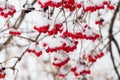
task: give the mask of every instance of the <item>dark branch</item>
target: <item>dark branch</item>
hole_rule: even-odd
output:
[[[119,47],[117,44],[117,42],[113,36],[113,29],[115,20],[117,16],[117,14],[119,10],[120,4],[120,0],[117,6],[115,11],[111,20],[109,31],[109,39],[110,45],[109,46],[111,59],[113,64],[113,66],[118,78],[118,80],[120,80],[120,75],[115,64],[115,61],[113,56],[112,47],[112,40],[114,42],[117,48],[118,52],[119,52],[118,46]]]

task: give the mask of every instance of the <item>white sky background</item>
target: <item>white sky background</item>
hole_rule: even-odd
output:
[[[29,78],[30,76],[31,80],[53,80],[53,76],[49,74],[48,76],[44,71],[44,69],[48,71],[51,71],[51,68],[49,62],[48,64],[44,64],[43,61],[49,60],[49,54],[44,53],[42,56],[38,57],[35,56],[35,55],[28,53],[25,54],[25,55],[20,62],[20,63],[17,64],[16,68],[19,69],[19,74],[18,72],[17,80],[30,80]],[[92,76],[95,78],[92,80],[104,80],[105,75],[109,77],[108,78],[114,77],[113,80],[116,80],[115,72],[113,71],[113,67],[111,62],[110,55],[109,53],[105,52],[105,56],[97,61],[91,68],[91,75],[88,75],[88,77]],[[52,21],[48,21],[44,18],[43,17],[44,14],[42,14],[39,12],[35,11],[31,12],[26,15],[25,19],[18,30],[23,31],[23,32],[30,31],[32,30],[34,25],[38,25],[38,26],[48,23],[54,24],[54,21],[55,17],[59,10],[56,10]],[[113,12],[114,11],[108,11],[100,10],[101,13],[105,13],[99,17],[97,17],[97,12],[94,12],[94,13],[90,15],[90,20],[89,25],[93,28],[95,32],[98,32],[98,28],[95,24],[94,22],[95,20],[100,18],[100,17],[104,18],[105,22],[109,22],[106,24],[104,22],[104,27],[102,27],[102,32],[103,38],[107,38],[105,37],[109,35],[108,34],[109,25]],[[9,45],[10,47],[7,48],[7,52],[9,52],[8,56],[6,56],[6,51],[4,50],[3,49],[0,53],[0,62],[4,61],[6,58],[14,56],[19,56],[26,48],[27,47],[19,48],[18,47]],[[19,11],[24,8],[22,6],[25,2],[25,0],[8,0],[10,3],[14,5],[17,10],[18,11]],[[41,42],[42,43],[46,41],[51,45],[49,46],[55,46],[59,44],[59,45],[61,44],[60,41],[54,39],[54,40],[50,37],[49,37],[39,42]],[[12,42],[15,41],[15,43],[23,45],[29,45],[30,42],[26,41],[28,40],[17,38],[19,37],[14,37]],[[88,52],[94,47],[90,47],[93,46],[94,46],[91,41],[88,41],[84,40],[83,48],[83,52],[86,48]],[[12,72],[12,70],[8,69],[6,71],[7,74],[5,80],[14,80],[14,76]],[[3,32],[5,33],[0,33],[1,38],[0,40],[0,44],[2,44],[6,39],[8,35],[8,31]],[[74,59],[78,58],[80,46],[80,43],[77,50],[70,54],[70,57]],[[118,16],[114,25],[115,26],[114,31],[115,32],[119,31],[120,27],[119,29],[120,24],[119,22],[120,12]],[[10,18],[11,22],[10,20],[11,25],[15,23],[14,22],[19,14],[21,13],[19,12],[17,12],[11,20]],[[118,53],[114,47],[113,45],[113,47],[115,60],[119,62],[119,58],[117,54]],[[31,37],[34,38],[37,33],[33,33],[31,34],[23,33],[22,35],[27,37]],[[5,19],[2,17],[0,17],[0,31],[1,29],[5,22]],[[15,59],[13,59],[11,60],[5,64],[3,65],[7,66],[11,66],[15,61]],[[78,80],[74,78],[70,78],[71,74],[73,77],[73,75],[71,72],[69,76],[68,74],[68,79],[71,80]],[[40,6],[36,3],[34,6],[38,11],[40,8]],[[114,37],[116,37],[119,42],[120,34],[118,34]],[[110,0],[114,3],[118,2],[118,0]],[[28,2],[32,3],[32,0],[28,0]],[[53,57],[54,53],[51,56],[50,54],[51,59]],[[52,69],[55,70],[55,69],[52,65]],[[108,41],[106,40],[103,42],[105,43]],[[70,26],[71,28],[71,24],[67,24]],[[5,0],[1,0],[0,2],[4,1]],[[60,20],[61,20],[64,18],[62,17]],[[59,16],[58,20],[60,18]],[[42,37],[41,35],[40,39]],[[102,44],[101,47],[103,47]],[[4,29],[3,27],[2,29]],[[99,0],[98,1],[99,3]],[[96,42],[97,44],[97,41]],[[118,66],[118,63],[117,64]]]

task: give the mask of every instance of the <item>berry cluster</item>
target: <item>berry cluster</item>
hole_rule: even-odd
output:
[[[38,4],[40,4],[42,8],[46,8],[48,6],[53,7],[57,7],[57,8],[61,6],[62,5],[62,1],[58,2],[55,2],[51,0],[49,0],[45,2],[41,0],[38,0]]]
[[[8,32],[10,33],[8,34],[14,35],[12,36],[17,36],[21,35],[21,32],[20,31],[12,30]]]
[[[114,6],[112,5],[108,5],[107,7],[109,8],[107,9],[114,10]]]
[[[0,69],[0,79],[4,79],[6,75],[5,71],[4,73],[5,68],[4,67]]]
[[[38,31],[40,33],[47,33],[50,25],[48,24],[49,25],[45,25],[40,27],[34,26],[34,30]]]
[[[81,32],[78,32],[74,34],[70,32],[67,31],[63,33],[62,36],[63,37],[67,37],[65,36],[70,37],[73,39],[82,39],[93,40],[93,41],[97,39],[98,37],[99,39],[99,34],[95,34],[95,32],[93,35],[89,36]]]
[[[79,4],[74,1],[76,0],[63,0],[63,7],[70,10],[70,12],[74,11],[76,7],[81,8],[82,6],[82,4],[80,2]]]
[[[57,8],[62,6],[63,8],[68,9],[72,12],[73,11],[74,11],[76,7],[81,8],[82,4],[80,3],[76,3],[75,0],[62,0],[55,2],[54,0],[50,0],[46,1],[38,0],[38,4],[40,4],[42,8],[45,8],[49,6],[52,7],[57,7]]]
[[[72,12],[73,11],[77,8],[79,8],[83,7],[84,12],[89,12],[87,11],[92,12],[93,12],[97,10],[104,9],[106,5],[108,9],[113,10],[114,8],[115,7],[108,2],[109,1],[104,1],[104,2],[100,4],[102,5],[96,5],[98,4],[92,5],[90,5],[85,7],[84,5],[84,1],[70,0],[60,0],[55,2],[54,0],[49,0],[45,1],[41,0],[38,0],[38,4],[40,4],[43,9],[44,7],[44,9],[48,7],[48,6],[53,7],[57,7],[58,8],[62,6],[63,8],[68,9]]]
[[[52,64],[57,67],[59,68],[63,66],[69,62],[70,58],[69,59],[68,55],[67,55],[62,51],[60,51],[57,53],[56,54],[54,57],[54,62]]]
[[[81,61],[77,62],[76,66],[71,68],[71,70],[74,74],[75,77],[76,75],[76,77],[80,75],[90,74],[91,72],[88,68],[88,66],[84,61],[80,60]]]
[[[48,33],[48,35],[54,35],[58,34],[59,31],[60,33],[64,30],[62,29],[61,29],[63,25],[62,23],[58,23],[56,24],[55,24],[53,29],[51,30],[49,30],[49,26],[51,26],[49,24],[44,26],[39,27],[35,26],[34,25],[34,30],[38,31],[40,33]]]
[[[65,42],[62,46],[60,46],[52,48],[48,47],[46,50],[46,52],[49,52],[47,53],[51,52],[55,52],[61,50],[67,53],[74,51],[77,47],[78,42],[76,41],[75,41],[73,46],[67,46]]]
[[[95,23],[97,25],[102,25],[104,21],[104,19],[99,19],[101,20],[96,20]]]
[[[103,4],[99,5],[87,6],[85,9],[83,6],[84,12],[89,12],[87,11],[92,12],[93,12],[97,10],[104,9],[106,5],[108,9],[113,10],[114,10],[114,6],[109,3],[108,1],[104,1]]]
[[[92,12],[93,12],[97,10],[104,9],[104,5],[94,5],[92,6],[87,6],[86,8],[82,8],[84,9],[84,12],[89,12],[87,11]]]
[[[97,60],[98,59],[104,56],[104,53],[102,52],[99,53],[94,55],[89,54],[88,56],[84,55],[81,57],[86,60],[87,58],[88,62],[96,62]]]
[[[74,74],[76,76],[87,74],[90,74],[90,70],[85,70],[85,69],[78,73],[77,71],[77,67],[73,67],[75,68],[71,68],[71,70]]]
[[[4,17],[5,18],[6,18],[10,15],[11,16],[13,16],[16,11],[15,7],[7,2],[5,1],[4,3],[0,5],[0,15]]]
[[[60,24],[55,24],[54,28],[53,29],[48,31],[48,35],[54,35],[58,34],[59,31],[60,33],[64,30],[62,29],[61,29],[63,25],[62,23],[58,23]]]
[[[67,60],[62,61],[59,59],[55,58],[54,59],[55,62],[53,62],[53,65],[60,68],[61,67],[66,64],[67,64],[70,59],[70,58],[65,59]],[[61,61],[62,62],[57,63],[59,62],[57,60]]]
[[[114,10],[114,6],[109,3],[108,1],[104,1],[103,4],[103,5],[107,5],[107,8],[111,10]]]
[[[34,49],[29,49],[27,51],[30,53],[34,53],[38,58],[41,54],[42,56],[42,51],[37,51]]]

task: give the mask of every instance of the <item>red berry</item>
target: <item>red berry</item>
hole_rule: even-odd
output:
[[[107,6],[110,10],[114,10],[114,6],[113,5],[109,5]]]
[[[59,77],[65,78],[65,74],[60,74],[62,73],[58,74]]]

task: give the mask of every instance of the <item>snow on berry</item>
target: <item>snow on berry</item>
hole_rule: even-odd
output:
[[[0,15],[4,17],[4,18],[8,18],[8,16],[13,16],[16,12],[16,11],[15,7],[8,2],[9,1],[4,1],[0,6]]]

